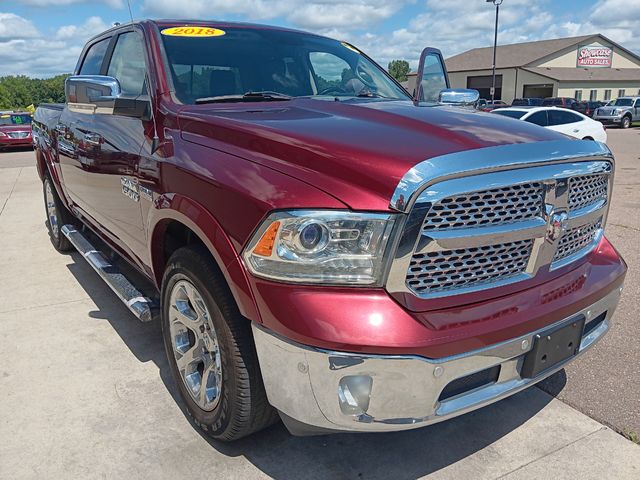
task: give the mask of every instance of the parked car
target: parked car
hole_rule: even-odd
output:
[[[607,139],[607,135],[602,123],[596,121],[576,111],[569,111],[565,108],[549,107],[536,107],[532,108],[514,107],[502,109],[496,109],[492,113],[513,118],[518,119],[544,127],[578,139],[589,140],[595,140],[606,143]]]
[[[511,104],[512,107],[519,106],[541,106],[543,102],[543,98],[538,98],[533,97],[529,98],[515,98]]]
[[[507,397],[551,375],[591,347],[608,332],[626,273],[626,264],[604,236],[614,168],[613,156],[604,143],[571,140],[559,133],[494,115],[481,115],[445,102],[476,103],[477,91],[450,91],[442,54],[433,48],[424,50],[419,66],[423,79],[416,90],[431,92],[430,80],[439,84],[441,102],[418,102],[381,68],[352,45],[316,35],[275,27],[242,24],[157,20],[121,24],[88,41],[66,86],[66,104],[40,106],[35,113],[36,162],[43,185],[47,227],[54,249],[79,251],[125,304],[142,321],[159,318],[169,367],[186,410],[207,435],[229,441],[248,435],[281,419],[294,434],[407,430],[448,419]]]
[[[9,147],[23,147],[32,145],[32,130],[31,125],[32,119],[31,114],[19,112],[6,112],[0,114],[0,150]]]
[[[617,125],[621,128],[625,129],[630,127],[633,122],[640,121],[640,97],[620,97],[608,106],[600,107],[595,111],[593,119],[608,125]]]
[[[579,112],[591,118],[592,118],[594,114],[596,109],[602,106],[604,106],[604,102],[594,101],[583,101],[577,103],[574,109]]]
[[[509,106],[506,102],[499,100],[489,101],[491,100],[485,100],[481,99],[478,104],[476,108],[482,111],[488,112],[494,110],[492,109],[508,107]]]
[[[576,99],[567,97],[549,97],[544,99],[541,106],[553,106],[567,108],[571,109],[575,109],[577,104],[580,103]]]

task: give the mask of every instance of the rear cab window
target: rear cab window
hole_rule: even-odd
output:
[[[102,70],[103,61],[112,38],[106,38],[90,46],[83,60],[82,66],[79,71],[79,75],[100,75]]]

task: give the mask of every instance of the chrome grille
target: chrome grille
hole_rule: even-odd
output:
[[[533,218],[540,215],[543,206],[544,192],[543,184],[539,182],[513,185],[498,188],[461,194],[444,198],[433,204],[426,217],[423,226],[425,232],[442,229],[466,228],[511,223]]]
[[[411,261],[406,281],[410,289],[419,294],[424,294],[447,291],[463,288],[469,288],[513,277],[524,272],[533,247],[533,239],[487,246],[415,254]]]
[[[591,244],[595,239],[601,226],[601,224],[598,220],[598,222],[585,225],[566,231],[560,240],[554,257],[554,262],[561,260],[580,251]]]
[[[570,211],[575,211],[595,203],[601,200],[607,200],[609,174],[599,174],[597,175],[589,175],[572,177],[569,181],[569,207]]]
[[[425,185],[408,204],[414,207],[406,210],[408,216],[387,278],[386,287],[390,292],[407,292],[424,299],[437,298],[483,290],[535,278],[539,273],[559,268],[586,255],[597,242],[606,221],[610,178],[614,169],[611,161],[605,156],[568,163],[563,156],[557,163],[544,164],[544,158],[531,167],[509,169],[487,172],[481,164],[477,174],[456,174],[453,164],[439,180]],[[422,178],[427,179],[437,167],[431,161],[423,167]],[[580,155],[593,144],[594,150],[605,149],[596,142],[584,142],[579,149]],[[476,158],[469,152],[469,165]],[[402,184],[397,191],[405,191]]]

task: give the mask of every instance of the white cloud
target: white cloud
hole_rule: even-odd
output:
[[[19,39],[30,38],[38,36],[37,30],[32,23],[28,20],[12,13],[0,13],[0,40],[5,39]]]
[[[40,77],[45,77],[72,71],[87,39],[99,33],[110,26],[99,17],[90,17],[83,23],[79,25],[70,25],[62,27],[53,35],[45,35],[38,31],[29,20],[14,14],[0,13],[0,72],[4,75],[26,75]]]
[[[249,20],[266,20],[283,17],[290,23],[297,27],[318,31],[340,28],[351,30],[370,27],[392,16],[405,5],[416,0],[313,0],[304,3],[298,0],[183,0],[179,2],[172,0],[144,0],[142,11],[146,14],[155,17],[196,18],[220,18],[226,14],[240,15]]]
[[[56,6],[64,6],[68,5],[86,3],[91,3],[86,0],[20,0],[20,5],[25,5],[41,7]],[[111,7],[120,9],[124,7],[124,0],[99,0],[99,3],[103,3]]]
[[[59,28],[56,34],[56,38],[61,39],[69,39],[80,38],[87,39],[103,31],[107,30],[110,26],[105,23],[100,17],[92,16],[87,19],[83,25],[68,25]]]
[[[384,35],[370,33],[350,39],[384,66],[392,59],[407,59],[415,69],[421,50],[428,45],[441,49],[446,57],[474,48],[489,46],[493,44],[495,13],[494,6],[481,1],[473,2],[466,0],[426,0],[427,10],[418,16],[406,26]],[[600,0],[582,15],[584,21],[564,21],[553,23],[557,16],[549,12],[552,2],[544,1],[534,3],[529,0],[508,0],[500,8],[498,44],[503,44],[600,33],[636,52],[640,52],[640,3],[627,0]]]

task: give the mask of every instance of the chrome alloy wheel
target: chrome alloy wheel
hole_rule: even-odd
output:
[[[59,229],[57,213],[54,195],[52,189],[51,182],[47,180],[45,192],[47,215],[52,234],[57,238],[59,234]]]
[[[174,355],[179,373],[190,395],[200,408],[206,411],[211,411],[218,405],[221,394],[222,382],[222,366],[219,346],[216,333],[208,310],[201,295],[193,284],[187,280],[179,280],[173,287],[170,294],[169,321],[171,340]]]

